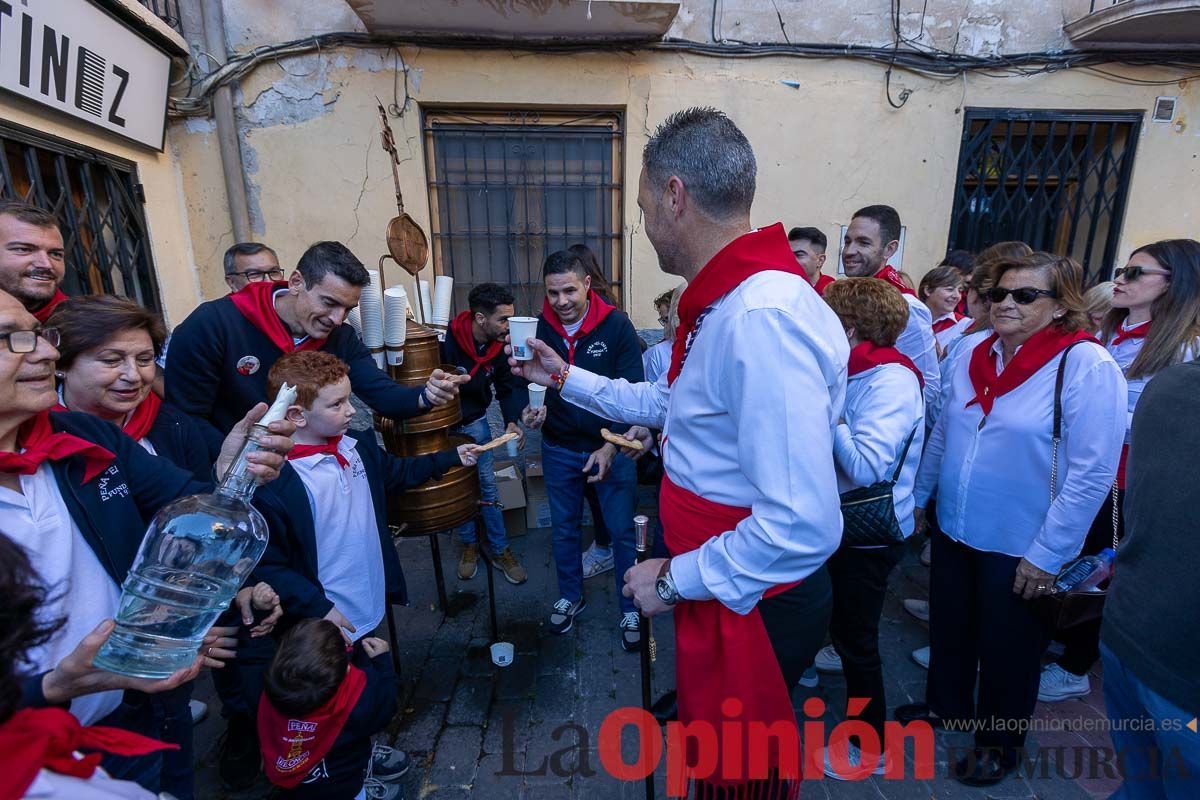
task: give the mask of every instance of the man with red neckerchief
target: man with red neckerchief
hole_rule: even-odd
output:
[[[67,297],[60,288],[65,275],[65,255],[63,239],[57,220],[53,215],[34,206],[20,202],[0,202],[0,289],[12,295],[40,322],[45,322],[55,307]]]
[[[801,582],[817,570],[837,547],[842,532],[831,440],[845,397],[849,348],[839,320],[813,289],[791,251],[782,225],[752,230],[749,220],[757,166],[748,140],[721,111],[695,107],[675,114],[661,125],[644,149],[638,201],[647,235],[665,271],[687,279],[670,371],[654,385],[607,379],[565,362],[538,341],[533,362],[511,362],[531,381],[559,386],[563,399],[604,416],[663,430],[665,473],[660,503],[670,559],[651,559],[626,571],[624,591],[648,617],[674,610],[679,722],[707,725],[721,739],[723,722],[796,725],[789,692],[820,646],[825,630],[804,630],[812,609],[797,601]],[[719,744],[717,769],[711,774],[689,774],[701,796],[795,796],[799,753],[774,751],[767,755],[767,774],[751,774]]]

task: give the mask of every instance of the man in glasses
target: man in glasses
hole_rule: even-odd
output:
[[[2,202],[0,206],[0,289],[16,298],[39,321],[45,321],[55,306],[67,297],[60,289],[65,273],[65,248],[57,219],[51,214],[34,206],[21,202]]]
[[[225,281],[232,292],[237,292],[248,284],[266,281],[284,281],[284,272],[280,266],[276,252],[269,246],[256,242],[243,242],[231,246],[224,254],[224,269]]]

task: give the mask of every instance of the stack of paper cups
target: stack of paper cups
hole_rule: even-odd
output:
[[[448,325],[452,300],[453,278],[449,276],[441,275],[436,277],[435,284],[434,303],[431,323],[435,326],[444,328]]]
[[[403,363],[403,349],[406,337],[407,315],[408,300],[406,290],[401,286],[396,285],[385,290],[383,297],[384,315],[384,341],[386,360],[387,364],[394,366]]]
[[[428,325],[432,322],[433,310],[430,294],[430,289],[429,282],[424,280],[419,280],[419,287],[421,306],[419,310],[422,324]]]
[[[348,313],[346,319],[346,323],[352,327],[360,339],[362,338],[362,329],[361,312],[357,306]]]
[[[362,290],[359,307],[362,330],[363,343],[371,352],[377,364],[381,369],[385,366],[383,330],[383,313],[380,275],[377,270],[368,270],[370,281]]]

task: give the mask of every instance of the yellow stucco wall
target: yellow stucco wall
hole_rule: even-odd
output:
[[[167,321],[171,326],[182,320],[199,301],[203,300],[192,255],[192,239],[188,227],[177,160],[172,154],[169,141],[166,152],[162,153],[124,141],[96,128],[6,93],[0,100],[0,118],[136,164],[137,175],[146,193],[145,214],[150,235],[153,257]]]
[[[1194,236],[1200,193],[1194,192],[1200,144],[1200,100],[1190,85],[1133,86],[1077,71],[1019,79],[970,76],[941,83],[901,73],[893,81],[893,97],[905,86],[915,91],[902,110],[892,110],[885,101],[881,68],[847,60],[805,61],[787,58],[721,59],[651,52],[561,55],[403,48],[403,57],[412,69],[410,91],[416,103],[624,109],[626,117],[625,212],[626,299],[639,326],[655,325],[650,299],[675,282],[658,270],[656,257],[641,230],[635,200],[641,148],[654,125],[678,108],[705,103],[725,110],[747,134],[758,156],[759,173],[753,223],[817,224],[834,240],[851,211],[864,204],[881,202],[897,206],[908,229],[904,268],[918,277],[945,254],[964,107],[988,107],[1149,111],[1156,95],[1179,95],[1178,125],[1143,124],[1120,247],[1122,258],[1136,245],[1165,236]],[[285,265],[292,265],[309,242],[322,238],[341,239],[371,266],[384,251],[383,228],[395,212],[391,175],[379,144],[375,98],[392,99],[392,60],[377,51],[340,50],[286,62],[287,71],[268,61],[242,83],[243,110],[253,122],[243,138],[260,239],[276,247]],[[231,241],[214,133],[199,122],[171,128],[171,143],[177,149],[200,285],[208,298],[223,293],[218,256]],[[428,207],[419,113],[413,106],[402,120],[393,120],[408,211],[428,230]],[[176,259],[186,250],[175,242],[183,227],[163,211],[155,227],[156,248]],[[149,158],[144,179],[158,203],[174,179],[174,170]],[[196,299],[191,282],[164,286],[171,310],[185,307]],[[1170,80],[1175,73],[1142,68],[1126,72],[1144,80]],[[798,91],[779,81],[800,81]]]

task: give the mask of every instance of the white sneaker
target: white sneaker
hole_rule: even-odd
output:
[[[194,725],[201,723],[207,718],[209,709],[207,704],[199,700],[191,699],[189,702],[189,709],[192,721]]]
[[[819,672],[834,673],[841,673],[843,670],[842,662],[833,645],[827,645],[820,650],[814,659],[814,666]]]
[[[931,541],[927,541],[922,550],[919,557],[919,560],[922,565],[928,567],[931,563]]]
[[[846,773],[839,773],[832,763],[830,753],[831,748],[826,748],[824,752],[824,774],[830,778],[843,781],[852,780],[860,780],[868,775],[883,775],[886,771],[886,758],[884,754],[880,755],[878,763],[875,768],[868,771],[869,767],[862,765],[862,754],[859,747],[850,742],[846,742],[847,751],[844,759],[838,759],[849,767]]]
[[[594,541],[582,555],[583,578],[587,579],[614,570],[614,556],[613,551],[610,547],[606,554],[598,549]]]
[[[1079,676],[1064,669],[1057,664],[1051,663],[1044,668],[1040,678],[1038,700],[1042,702],[1058,702],[1069,699],[1086,696],[1090,693],[1090,681],[1087,675]]]
[[[931,647],[927,646],[913,651],[911,655],[912,659],[920,666],[927,670],[929,669]]]
[[[909,598],[903,600],[903,606],[906,611],[915,618],[923,622],[929,622],[929,602],[926,600],[921,600]]]

